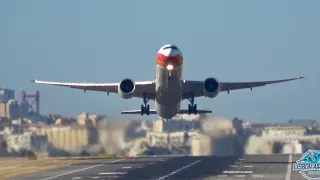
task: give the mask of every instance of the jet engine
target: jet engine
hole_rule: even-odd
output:
[[[220,90],[220,84],[218,80],[214,78],[209,78],[205,79],[205,80],[203,84],[203,88],[204,96],[206,97],[213,98],[217,96],[219,94]]]
[[[132,98],[134,94],[135,88],[135,82],[133,80],[129,79],[125,79],[121,81],[118,86],[118,92],[122,98],[127,99]]]

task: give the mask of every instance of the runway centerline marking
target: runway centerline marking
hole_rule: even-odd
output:
[[[251,176],[258,178],[259,176],[261,178],[265,176],[261,174],[255,174]]]
[[[246,175],[235,175],[235,177],[242,178],[242,177],[246,177]]]
[[[185,169],[194,165],[195,164],[200,162],[201,161],[203,160],[198,160],[196,161],[195,161],[183,167],[176,170],[165,176],[163,176],[157,179],[158,180],[162,180],[167,178]]]
[[[111,162],[112,163],[117,162],[125,160],[126,159],[120,159],[116,160]]]
[[[253,173],[253,171],[223,171],[224,174],[249,174]]]
[[[254,166],[252,165],[245,165],[244,168],[252,168]]]
[[[126,172],[105,172],[97,174],[100,175],[116,175],[120,174],[123,175],[128,173]]]
[[[287,173],[285,179],[286,180],[290,180],[291,178],[292,164],[292,154],[290,154],[289,157],[287,169]]]
[[[61,174],[54,176],[42,179],[40,180],[47,180],[56,178],[70,174],[77,172],[83,171],[89,169],[90,169],[104,165],[105,164],[99,164],[97,165],[91,166],[89,167],[76,170],[72,171],[62,174]],[[112,161],[111,163],[117,162],[119,161],[126,160],[124,159],[120,159],[118,160]]]
[[[219,175],[216,177],[228,177],[228,175]]]

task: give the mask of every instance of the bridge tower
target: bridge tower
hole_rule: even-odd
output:
[[[30,112],[34,112],[38,114],[40,113],[40,92],[38,90],[34,93],[36,94],[26,94],[26,93],[23,89],[20,94],[20,102],[23,103],[27,103],[28,105],[28,111]]]

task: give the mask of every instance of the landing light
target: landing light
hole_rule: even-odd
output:
[[[167,64],[167,69],[170,71],[174,68],[173,65],[169,64],[168,66]]]

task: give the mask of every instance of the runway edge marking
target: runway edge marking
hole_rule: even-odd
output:
[[[92,166],[89,167],[76,170],[72,171],[62,174],[46,178],[40,180],[47,180],[52,179],[66,175],[81,171],[83,171],[89,169],[90,169],[104,165],[105,164],[100,164]],[[124,160],[125,159],[121,159],[117,160],[110,162],[112,163]]]
[[[290,180],[291,178],[292,164],[292,154],[290,154],[289,157],[287,169],[287,173],[285,179],[286,180]]]
[[[195,164],[200,162],[201,161],[203,160],[198,160],[196,161],[195,161],[183,167],[176,170],[165,176],[163,176],[157,179],[158,180],[162,180],[171,176],[183,170],[184,169],[185,169]]]

